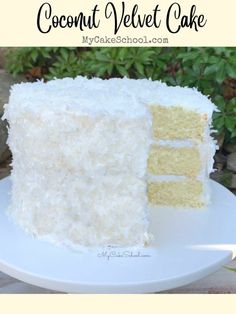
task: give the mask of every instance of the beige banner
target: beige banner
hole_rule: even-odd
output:
[[[106,314],[119,314],[124,313],[131,314],[142,314],[146,313],[151,314],[163,313],[168,314],[172,313],[188,314],[211,313],[218,314],[234,312],[236,301],[236,296],[232,295],[157,295],[84,295],[80,296],[70,295],[61,295],[21,296],[4,296],[0,297],[0,305],[2,313],[11,314],[19,313],[30,314],[55,314],[72,314],[76,313],[91,314],[99,313]]]
[[[19,1],[9,0],[0,2],[0,46],[236,46],[235,28],[236,24],[235,14],[236,10],[236,0],[226,0],[222,2],[200,0],[181,0],[177,1],[163,0],[131,0],[127,1],[115,0],[111,1],[97,0],[69,0],[65,1],[57,0],[23,0]]]

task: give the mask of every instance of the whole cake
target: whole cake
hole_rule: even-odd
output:
[[[149,206],[163,206],[195,208],[206,207],[210,201],[209,182],[209,174],[212,170],[213,161],[216,145],[210,134],[211,118],[215,106],[210,100],[195,89],[178,87],[170,87],[158,81],[123,79],[116,78],[107,80],[78,77],[54,80],[47,83],[41,82],[16,84],[12,87],[9,102],[5,107],[4,119],[9,121],[9,136],[8,143],[13,154],[12,187],[12,200],[9,213],[16,223],[29,233],[60,244],[66,244],[74,247],[87,246],[142,246],[149,243]]]

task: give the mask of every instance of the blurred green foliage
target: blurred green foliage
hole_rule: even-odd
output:
[[[51,48],[20,48],[16,51],[12,52],[8,55],[8,70],[14,75],[24,73],[34,79],[43,77],[47,80],[69,76],[74,77],[78,75],[85,75],[89,77],[96,76],[104,78],[125,76],[133,78],[151,78],[155,80],[161,80],[171,85],[177,85],[195,87],[205,94],[210,96],[213,101],[218,107],[220,111],[214,113],[213,120],[213,127],[218,131],[218,136],[223,137],[225,142],[236,142],[236,48],[219,48],[215,47],[205,48],[171,48],[149,47],[143,48],[139,47],[117,48],[65,48],[53,47]]]

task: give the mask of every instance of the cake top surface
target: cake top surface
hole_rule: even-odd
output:
[[[146,79],[139,79],[139,80],[124,78],[114,78],[107,80],[96,78],[89,79],[79,76],[74,79],[71,78],[57,79],[45,83],[42,81],[31,83],[22,83],[13,85],[11,90],[10,103],[19,107],[36,112],[43,109],[50,110],[72,110],[76,112],[87,114],[97,114],[101,113],[116,114],[122,114],[134,116],[141,116],[147,114],[146,105],[178,106],[201,113],[205,113],[210,117],[216,108],[209,98],[193,88],[183,87],[171,87],[159,81],[154,81]]]

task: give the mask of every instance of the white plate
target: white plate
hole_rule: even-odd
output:
[[[56,247],[48,243],[29,237],[9,220],[5,214],[5,210],[9,203],[9,193],[11,186],[9,178],[0,182],[0,270],[22,281],[42,287],[67,292],[94,293],[134,293],[155,292],[173,288],[195,281],[215,271],[233,258],[236,251],[236,197],[225,188],[215,182],[211,181],[213,204],[206,210],[156,209],[152,214],[152,224],[151,228],[156,238],[156,242],[153,247],[139,250],[119,249],[100,249],[93,252],[82,253],[74,252],[66,248]]]

